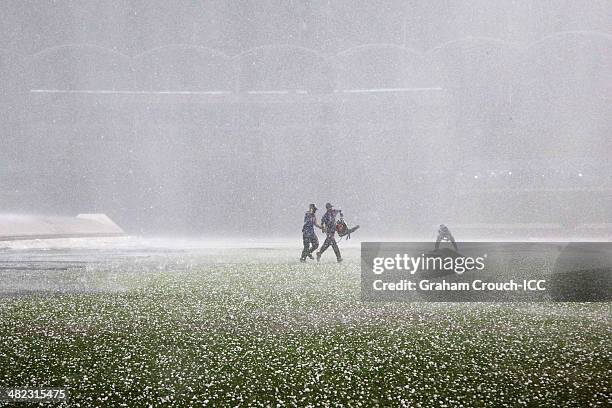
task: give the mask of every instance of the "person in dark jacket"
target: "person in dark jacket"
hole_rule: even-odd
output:
[[[336,227],[336,216],[341,213],[341,210],[334,209],[332,203],[326,203],[326,212],[322,218],[321,223],[323,231],[326,235],[326,238],[321,248],[317,254],[317,261],[320,261],[321,256],[326,249],[331,245],[336,256],[338,263],[342,262],[341,254],[339,248],[335,239]]]
[[[314,260],[312,253],[319,247],[319,242],[316,234],[314,228],[315,227],[322,229],[321,225],[317,224],[316,215],[317,208],[315,204],[309,204],[309,210],[305,214],[304,218],[304,222],[302,230],[303,236],[303,250],[300,259],[301,262],[305,262],[307,257]]]
[[[451,242],[456,252],[457,251],[458,251],[457,245],[453,236],[448,228],[443,224],[442,223],[439,227],[438,234],[436,242],[435,249],[439,249],[440,243],[442,240],[449,241]]]

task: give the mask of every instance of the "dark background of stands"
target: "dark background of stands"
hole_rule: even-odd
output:
[[[612,2],[604,1],[317,1],[55,1],[2,1],[0,9],[0,212],[63,214],[105,212],[129,232],[205,235],[266,235],[279,238],[298,233],[307,203],[331,201],[377,234],[424,233],[437,223],[555,223],[567,228],[612,222]]]

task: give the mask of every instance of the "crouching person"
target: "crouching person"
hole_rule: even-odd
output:
[[[439,249],[440,243],[442,241],[450,241],[454,247],[455,251],[458,251],[457,245],[453,236],[448,228],[448,227],[443,224],[442,223],[439,227],[438,234],[435,247],[436,250]]]

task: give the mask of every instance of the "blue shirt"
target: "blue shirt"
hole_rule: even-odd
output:
[[[304,223],[302,231],[304,237],[315,237],[316,235],[314,229],[314,225],[316,221],[316,215],[309,212],[306,212],[304,218]]]
[[[329,235],[334,235],[336,231],[335,226],[336,228],[336,222],[335,218],[337,214],[340,211],[333,209],[335,210],[327,211],[321,219],[321,223],[325,226],[326,233]]]

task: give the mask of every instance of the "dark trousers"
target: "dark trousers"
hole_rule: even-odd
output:
[[[453,236],[451,235],[446,234],[444,235],[438,235],[435,247],[435,249],[439,249],[440,243],[443,239],[447,239],[450,240],[456,252],[458,249],[455,241]]]
[[[339,248],[335,239],[335,237],[332,233],[332,235],[327,235],[327,236],[319,252],[321,254],[331,245],[335,254],[337,259],[340,260],[341,256]]]
[[[302,260],[305,260],[307,256],[311,254],[318,248],[319,244],[318,238],[315,236],[303,236],[303,249],[301,257]]]

